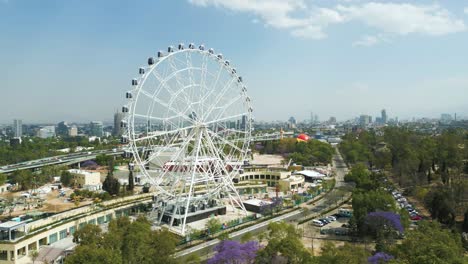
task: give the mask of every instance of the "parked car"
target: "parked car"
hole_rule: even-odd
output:
[[[323,227],[325,225],[322,221],[315,219],[312,221],[312,224],[319,227]]]
[[[422,220],[422,217],[418,215],[413,215],[415,216],[411,216],[410,219],[413,221],[418,221]]]
[[[325,218],[327,219],[331,221],[332,221],[332,222],[337,220],[336,217],[335,217],[332,215],[329,216]]]

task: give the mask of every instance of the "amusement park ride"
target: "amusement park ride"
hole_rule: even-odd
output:
[[[139,76],[131,81],[132,89],[126,92],[127,104],[121,108],[126,117],[121,124],[126,132],[121,141],[127,144],[133,156],[133,163],[129,167],[136,170],[150,182],[156,194],[154,198],[154,212],[158,223],[166,223],[170,226],[179,226],[181,235],[185,234],[189,222],[205,218],[212,214],[226,214],[226,204],[239,208],[245,213],[245,208],[232,180],[239,174],[250,156],[250,146],[253,117],[250,97],[242,78],[229,60],[225,60],[222,54],[215,54],[214,50],[201,46],[179,44],[176,48],[169,46],[167,52],[159,51],[155,57],[148,58],[146,66],[138,68]]]

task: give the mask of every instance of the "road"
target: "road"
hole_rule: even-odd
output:
[[[73,164],[96,158],[96,155],[121,155],[125,152],[121,149],[111,149],[107,150],[100,150],[85,152],[74,153],[39,159],[3,166],[0,169],[0,173],[7,173],[19,170],[39,168],[45,166],[62,164],[67,165]]]
[[[346,198],[349,197],[350,193],[342,193],[344,187],[351,187],[343,181],[348,170],[338,149],[336,147],[336,153],[333,158],[333,166],[336,171],[335,177],[336,181],[335,188],[327,194],[320,200],[312,204],[302,206],[301,210],[297,210],[254,225],[250,227],[234,232],[229,235],[229,239],[238,240],[246,233],[251,233],[254,235],[265,231],[269,223],[281,221],[295,221],[307,215],[313,214],[320,215],[320,213],[326,211],[337,204],[337,202]],[[214,248],[220,241],[219,239],[215,239],[176,253],[176,257],[180,258],[194,253],[199,253],[199,255],[206,255],[212,253]]]

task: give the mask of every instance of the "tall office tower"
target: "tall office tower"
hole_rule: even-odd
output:
[[[123,133],[123,129],[121,126],[121,121],[123,120],[124,116],[124,114],[120,112],[116,112],[114,115],[114,122],[113,135],[116,136],[121,136]]]
[[[297,125],[296,119],[294,117],[290,117],[288,121],[288,126],[291,130],[292,129],[296,128],[296,123]]]
[[[314,122],[314,115],[312,111],[310,114],[310,123],[313,124]]]
[[[388,121],[388,119],[387,114],[385,109],[382,109],[381,112],[381,120],[382,124],[386,124]]]
[[[14,119],[13,125],[14,137],[21,137],[22,135],[22,120],[18,119]]]
[[[361,115],[359,118],[359,124],[364,127],[372,123],[372,117],[368,115]]]
[[[64,121],[61,122],[57,124],[56,134],[60,136],[67,136],[69,131],[69,125]]]
[[[244,130],[246,128],[247,124],[247,116],[245,115],[243,115],[241,120],[240,129]]]
[[[103,123],[100,121],[93,121],[90,123],[89,136],[103,137]]]
[[[451,122],[452,120],[452,116],[451,114],[443,113],[445,114],[441,114],[441,119],[440,117],[441,122],[447,124]]]

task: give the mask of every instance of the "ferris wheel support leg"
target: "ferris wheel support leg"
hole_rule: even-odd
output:
[[[235,194],[235,197],[232,197],[230,193],[229,195],[231,200],[235,201],[237,205],[241,208],[245,215],[247,215],[247,212],[240,196],[235,188],[235,187],[230,184],[229,185],[229,186],[234,194]]]
[[[186,204],[182,226],[182,235],[185,235],[186,223],[187,216],[189,211],[189,207],[192,196],[194,183],[195,179],[195,174],[197,167],[197,163],[199,156],[201,146],[201,142],[203,135],[203,131],[197,131],[198,136],[197,134],[196,151],[195,160],[192,165],[192,169],[190,186]]]

